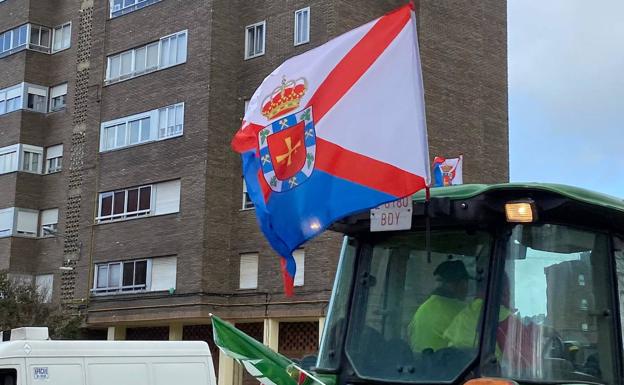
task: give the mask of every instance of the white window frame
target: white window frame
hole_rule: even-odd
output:
[[[185,105],[182,101],[182,103],[178,103],[164,107],[158,109],[158,117],[156,131],[157,129],[157,140],[163,140],[180,136],[182,136],[184,131],[184,123]],[[180,130],[173,133],[169,133],[169,117],[171,108],[173,109],[174,117],[174,127],[182,126]],[[166,124],[164,128],[166,133],[161,137],[161,129],[164,127],[161,127],[161,113],[165,113],[165,120]],[[177,122],[177,113],[179,107],[182,111],[182,118],[181,122]]]
[[[151,291],[152,259],[150,258],[142,258],[144,259],[127,260],[110,262],[96,263],[94,271],[93,284],[91,291],[94,294],[104,295],[129,293],[146,292]],[[133,272],[133,284],[136,279],[136,262],[146,262],[146,271],[145,284],[123,286],[123,281],[124,263],[133,263],[135,266]],[[108,286],[110,270],[110,266],[119,264],[120,271],[118,285],[116,286]],[[107,268],[106,286],[98,287],[99,270],[105,267]]]
[[[152,110],[108,121],[101,123],[100,134],[100,152],[107,152],[144,144],[156,141],[165,140],[177,137],[182,136],[184,132],[185,103],[181,102]],[[170,136],[160,137],[160,111],[171,108],[172,107],[177,108],[182,107],[182,126],[180,132]],[[129,143],[130,132],[129,127],[130,122],[146,118],[149,118],[149,124],[150,128],[149,139],[132,144]],[[125,125],[125,145],[117,145],[117,136],[116,132],[119,125]],[[106,130],[114,128],[115,145],[108,149]]]
[[[57,173],[62,171],[62,165],[63,153],[64,149],[62,144],[50,146],[45,148],[45,174]],[[57,150],[60,146],[60,156],[51,157],[49,153],[53,150]],[[49,166],[54,165],[54,168]]]
[[[104,223],[116,222],[126,220],[130,220],[152,216],[157,216],[171,214],[180,212],[181,188],[181,179],[175,179],[156,183],[137,186],[110,191],[102,192],[98,194],[98,201],[95,222],[99,224]],[[150,187],[150,202],[149,209],[139,209],[141,204],[140,199],[140,189]],[[128,212],[128,190],[138,190],[137,206],[137,210]],[[124,192],[124,211],[121,213],[114,214],[115,200],[115,194]],[[111,204],[111,213],[108,215],[101,215],[102,207],[102,200],[110,196],[113,197]],[[178,195],[175,200],[168,200],[163,197],[167,197],[166,192],[176,191]]]
[[[152,42],[135,48],[107,56],[107,64],[104,81],[105,85],[117,83],[146,74],[186,63],[188,55],[188,45],[189,37],[188,30],[183,30],[160,38],[158,42],[158,49],[157,66],[155,67],[146,68],[140,71],[136,71],[136,51],[143,48],[147,49],[147,47],[152,45],[157,42]],[[184,50],[185,54],[183,59],[179,61],[176,53],[176,63],[164,65],[161,61],[161,56],[163,49],[163,42],[167,41],[175,36],[177,41],[184,35],[185,45]],[[122,65],[121,60],[122,56],[126,55],[131,54],[131,58],[130,73],[122,75],[121,71]],[[120,59],[119,68],[120,68],[118,77],[112,77],[111,68],[112,61],[118,58]],[[147,57],[147,50],[146,52],[146,59]]]
[[[54,26],[52,34],[51,53],[53,54],[71,48],[71,40],[72,22],[70,21],[55,27]],[[55,49],[54,47],[56,36],[60,31],[61,37],[61,48]],[[64,31],[67,27],[69,31],[69,41],[67,46],[64,46]]]
[[[109,18],[115,18],[138,10],[153,4],[160,2],[162,0],[132,0],[133,4],[128,6],[124,6],[125,2],[126,1],[122,2],[121,7],[115,9],[113,0],[109,0]]]
[[[27,44],[29,49],[45,53],[50,53],[51,48],[52,44],[52,34],[53,34],[52,30],[48,27],[43,26],[35,24],[28,24]],[[31,39],[33,27],[39,28],[39,36],[38,43],[31,43]],[[42,44],[41,37],[41,31],[45,29],[48,31],[49,40],[47,46]]]
[[[19,146],[18,167],[18,171],[26,172],[31,173],[38,174],[42,174],[44,160],[43,153],[43,148],[41,147],[28,145],[24,144],[20,144]],[[36,170],[31,170],[30,168],[26,169],[23,167],[27,152],[38,155],[39,159]]]
[[[245,26],[245,48],[244,59],[246,60],[261,56],[265,54],[266,48],[266,20],[260,22]],[[256,41],[258,36],[257,29],[260,26],[262,26],[262,49],[258,50],[254,49],[253,53],[250,54],[250,47],[249,30],[253,28],[254,34],[254,45],[257,45]]]
[[[39,227],[39,236],[43,238],[48,237],[53,237],[56,235],[52,232],[57,232],[58,230],[59,214],[59,208],[52,208],[50,209],[41,210],[40,214]],[[52,222],[44,220],[45,212],[55,212],[55,216],[56,220]],[[45,227],[53,231],[48,233],[45,232]]]
[[[137,218],[152,215],[155,208],[154,206],[155,202],[155,184],[149,184],[140,186],[99,193],[98,200],[98,205],[96,215],[96,223],[105,223]],[[149,209],[146,209],[128,212],[127,210],[128,198],[128,190],[138,190],[137,206],[140,206],[140,193],[142,188],[150,187],[150,205]],[[114,198],[116,193],[124,192],[124,210],[122,213],[114,214]],[[112,195],[113,199],[111,205],[111,215],[100,216],[102,205],[102,200]]]
[[[9,219],[9,228],[0,228],[0,238],[9,237],[13,236],[15,230],[16,224],[16,213],[17,211],[15,207],[6,208],[0,209],[0,214],[6,214]]]
[[[22,100],[22,107],[27,110],[42,113],[48,113],[48,104],[49,88],[42,86],[26,83],[24,83],[24,92]],[[40,103],[34,104],[32,108],[28,107],[28,101],[31,94],[37,97],[42,97],[43,101]],[[41,109],[37,109],[37,105],[41,105]]]
[[[13,154],[13,163],[10,167],[4,170],[0,167],[0,175],[13,172],[17,172],[19,168],[19,161],[20,157],[19,152],[19,144],[0,148],[0,156],[8,155],[9,154]]]
[[[60,111],[66,108],[68,90],[67,92],[68,83],[66,82],[62,83],[55,86],[50,87],[49,92],[49,107],[48,105],[49,112],[53,112]],[[53,108],[53,104],[54,100],[55,99],[60,97],[64,97],[64,102],[62,106],[58,108]],[[64,93],[60,93],[58,96],[54,96],[55,92],[55,89],[62,88],[62,87],[66,88]]]
[[[294,16],[294,46],[305,44],[310,42],[310,7],[306,7],[295,11]],[[298,34],[300,27],[299,22],[298,15],[304,13],[308,14],[307,15],[306,23],[305,27],[306,35],[304,39],[300,41],[298,39]]]

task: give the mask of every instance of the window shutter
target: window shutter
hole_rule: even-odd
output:
[[[62,95],[66,95],[67,93],[67,83],[65,83],[51,88],[50,95],[51,98],[54,98]]]
[[[252,253],[247,254],[240,254],[240,266],[239,289],[253,289],[257,288],[258,276],[258,254]]]
[[[298,249],[293,252],[293,256],[296,262],[296,273],[294,279],[294,286],[304,286],[305,264],[305,253],[303,249]]]
[[[38,294],[41,296],[44,303],[48,303],[52,301],[53,287],[53,274],[46,274],[44,275],[37,275],[35,278],[35,283]]]
[[[177,257],[166,257],[164,258],[156,258],[152,260],[151,281],[151,291],[162,291],[176,288],[177,261]]]
[[[161,183],[155,185],[155,215],[160,215],[179,212],[180,200],[180,180],[173,181]]]
[[[51,159],[61,157],[63,156],[63,145],[57,145],[49,147],[48,147],[46,151],[46,159]]]
[[[41,216],[41,224],[42,226],[46,225],[57,224],[58,222],[58,215],[59,211],[58,208],[53,209],[43,210]]]
[[[36,212],[26,211],[22,210],[18,210],[17,223],[17,231],[23,233],[35,235],[37,232],[38,213]]]
[[[39,88],[33,87],[28,87],[28,93],[45,97],[47,96],[47,90]]]
[[[0,210],[0,236],[10,235],[13,227],[14,212],[14,208],[9,208]]]

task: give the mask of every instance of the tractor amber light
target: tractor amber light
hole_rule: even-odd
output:
[[[525,202],[509,202],[505,204],[505,208],[506,216],[508,222],[517,223],[527,223],[534,222],[537,218],[535,207],[533,201]]]
[[[464,385],[518,385],[515,381],[507,379],[501,378],[489,378],[485,377],[487,378],[478,378],[472,379],[464,383]]]

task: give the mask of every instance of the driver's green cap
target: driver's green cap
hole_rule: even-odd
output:
[[[437,266],[433,273],[440,281],[447,282],[454,282],[462,280],[467,280],[472,278],[468,273],[465,266],[463,262],[458,260],[451,261],[446,261]]]

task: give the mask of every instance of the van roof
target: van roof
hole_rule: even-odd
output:
[[[84,341],[67,341],[51,340],[45,341],[33,340],[0,342],[0,358],[33,357],[75,357],[146,356],[210,356],[210,351],[206,342],[202,341]]]

